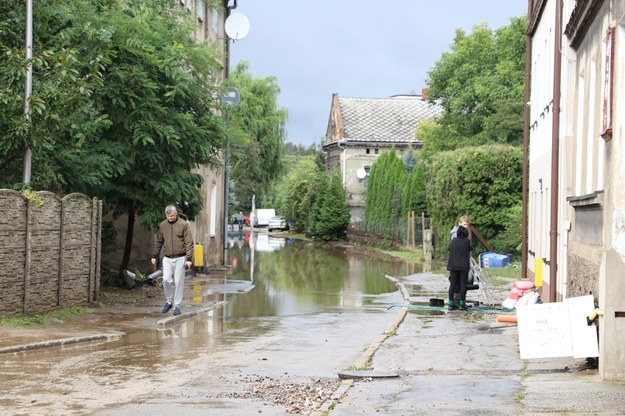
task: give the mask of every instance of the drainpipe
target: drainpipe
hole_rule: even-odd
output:
[[[556,0],[554,56],[554,64],[553,109],[552,136],[551,171],[551,188],[550,229],[549,233],[550,241],[550,271],[549,300],[554,303],[557,299],[557,277],[558,219],[559,169],[559,142],[560,128],[561,62],[562,32],[562,19],[563,5],[562,0]]]
[[[346,159],[346,151],[345,149],[346,139],[342,139],[338,141],[337,142],[337,146],[340,150],[342,152],[341,157],[342,161],[341,166],[342,170],[341,174],[342,178],[342,182],[343,186],[346,186],[345,180],[346,174],[346,165],[345,167]]]
[[[528,219],[529,167],[529,133],[530,111],[529,105],[531,93],[531,73],[532,35],[528,30],[526,33],[526,51],[525,74],[525,86],[524,101],[526,104],[524,107],[524,123],[523,146],[522,190],[522,213],[521,236],[521,249],[522,279],[527,279],[528,259]],[[533,0],[528,0],[528,6],[527,19],[531,19],[533,11]]]

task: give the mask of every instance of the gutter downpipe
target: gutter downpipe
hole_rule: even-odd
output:
[[[337,142],[337,147],[340,149],[341,153],[341,158],[342,160],[340,164],[342,169],[341,175],[342,179],[342,183],[344,187],[346,185],[345,181],[346,177],[346,151],[345,149],[346,139],[342,139],[338,141]]]
[[[559,137],[560,133],[561,67],[562,29],[562,21],[563,5],[562,0],[556,0],[554,52],[554,73],[553,102],[552,139],[551,170],[551,188],[550,229],[549,233],[550,241],[550,261],[549,302],[557,302],[557,268],[558,264],[557,260],[558,250],[558,208],[559,180]]]
[[[527,279],[528,261],[528,223],[529,163],[529,137],[530,107],[526,104],[530,102],[531,90],[531,71],[532,35],[528,28],[526,35],[526,59],[525,66],[524,119],[523,150],[522,189],[522,204],[521,247],[522,279]],[[528,0],[528,10],[527,14],[528,24],[532,16],[533,10],[533,0]]]

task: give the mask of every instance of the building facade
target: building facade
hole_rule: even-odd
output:
[[[530,0],[528,6],[528,51],[531,62],[526,130],[529,173],[527,181],[528,203],[526,207],[527,223],[527,252],[526,271],[542,289],[541,299],[552,302],[575,296],[592,295],[602,314],[599,318],[599,372],[605,380],[625,380],[625,171],[622,167],[625,157],[625,149],[622,110],[625,103],[625,15],[625,2],[618,0]]]

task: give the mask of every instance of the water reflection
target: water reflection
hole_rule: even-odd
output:
[[[419,265],[344,244],[305,241],[271,235],[265,232],[246,232],[231,234],[229,244],[229,256],[231,267],[228,278],[232,280],[247,280],[256,286],[250,292],[229,297],[227,315],[231,317],[278,316],[314,313],[327,310],[365,307],[369,309],[386,308],[389,304],[380,304],[383,298],[397,292],[395,285],[383,275],[397,276],[411,274]]]

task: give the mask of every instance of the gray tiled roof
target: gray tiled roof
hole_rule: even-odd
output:
[[[360,98],[338,97],[342,119],[345,139],[351,140],[397,142],[405,142],[414,141],[416,129],[422,118],[432,119],[441,113],[442,109],[438,106],[430,104],[426,101],[422,101],[420,96],[398,96],[389,98]]]

